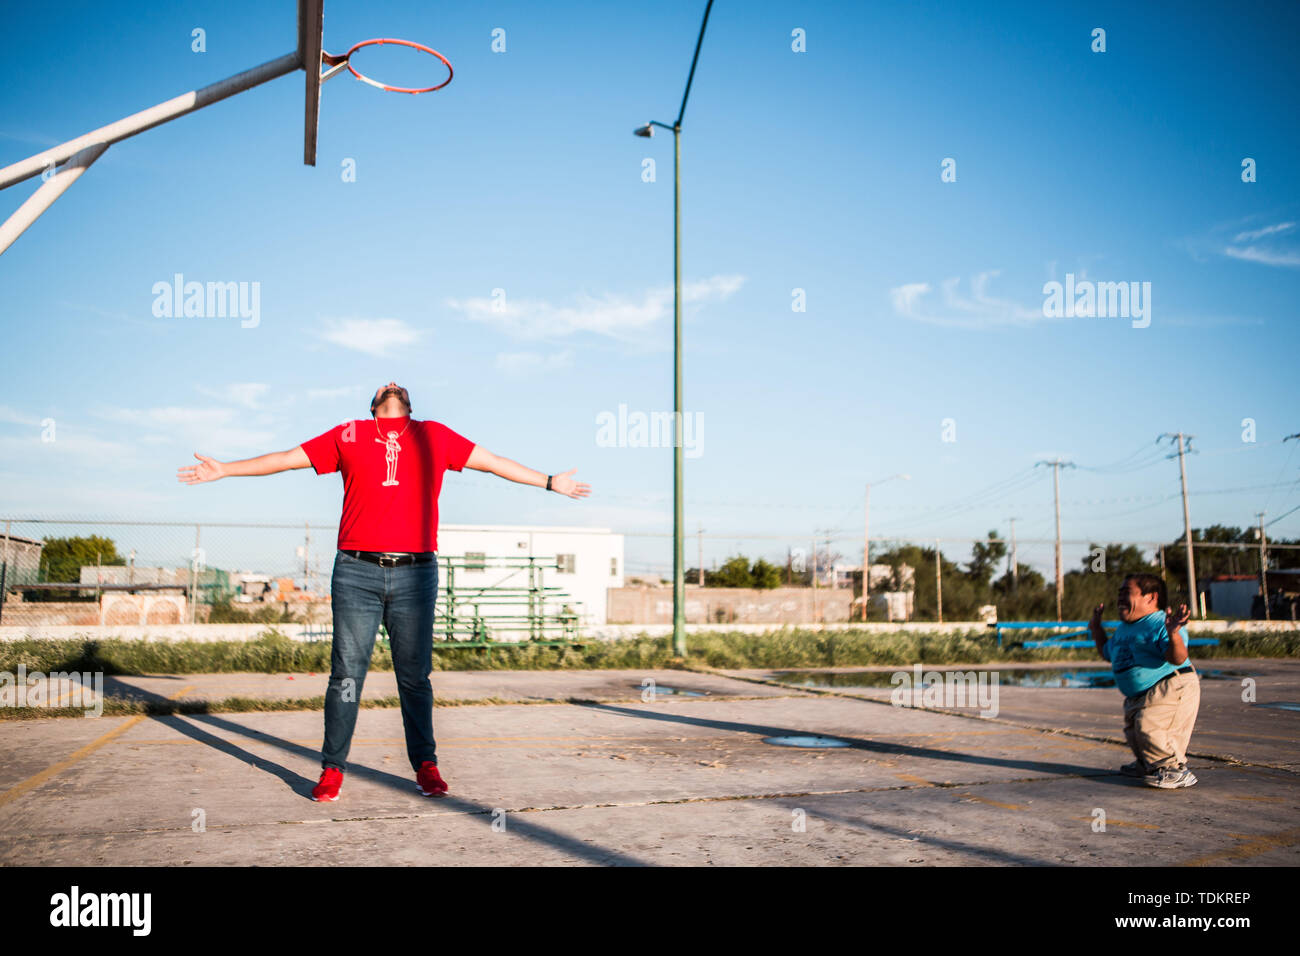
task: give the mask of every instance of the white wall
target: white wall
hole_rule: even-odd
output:
[[[604,529],[539,526],[473,526],[440,524],[438,532],[439,557],[456,557],[478,551],[491,558],[532,556],[551,564],[560,553],[574,555],[574,574],[546,570],[542,575],[543,585],[560,587],[581,605],[578,609],[583,624],[596,625],[606,622],[607,588],[624,586],[624,537]],[[456,569],[456,587],[498,584],[515,587],[527,587],[527,570],[521,570],[513,574],[501,568],[489,568],[478,572]]]

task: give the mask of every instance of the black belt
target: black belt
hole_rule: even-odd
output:
[[[1193,666],[1189,663],[1179,668],[1175,669],[1174,674],[1188,673],[1194,670]]]
[[[436,553],[432,552],[422,553],[399,553],[344,550],[340,553],[377,565],[385,567],[392,567],[416,564],[424,564],[436,561]]]

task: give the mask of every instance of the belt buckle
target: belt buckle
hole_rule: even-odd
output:
[[[379,554],[379,560],[380,566],[389,567],[393,567],[397,566],[399,558],[397,555],[389,554]]]

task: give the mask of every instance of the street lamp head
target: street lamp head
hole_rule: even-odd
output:
[[[645,125],[634,130],[634,135],[641,137],[649,138],[653,137],[654,133],[653,125],[650,123],[645,124]]]

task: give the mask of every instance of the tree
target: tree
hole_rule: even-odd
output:
[[[743,556],[737,556],[727,560],[717,571],[706,577],[706,585],[713,587],[749,588],[753,586],[750,568],[750,562]]]
[[[99,536],[55,538],[46,539],[41,552],[41,562],[44,580],[50,582],[80,582],[80,567],[99,564],[110,566],[123,566],[127,561],[117,552],[115,544],[111,539]]]
[[[99,536],[62,538],[58,537],[45,539],[41,553],[41,580],[51,583],[69,583],[80,582],[80,568],[86,565],[125,566],[125,559],[117,552],[115,544],[111,539]],[[38,591],[38,599],[53,600],[66,600],[84,595],[80,591]]]
[[[752,587],[760,589],[772,589],[782,586],[782,570],[764,559],[760,559],[752,565],[751,572]]]
[[[1090,542],[1089,551],[1081,560],[1083,570],[1072,570],[1065,574],[1062,613],[1066,619],[1087,620],[1097,604],[1106,603],[1108,620],[1115,612],[1118,587],[1126,575],[1137,573],[1161,573],[1158,564],[1151,563],[1137,546],[1111,543],[1103,547]]]
[[[1007,544],[1000,540],[996,530],[989,530],[987,542],[975,542],[972,547],[972,557],[969,563],[968,576],[982,588],[988,588],[997,565],[1007,556]]]
[[[728,587],[770,589],[782,586],[784,582],[784,569],[761,558],[751,564],[747,557],[738,555],[729,559],[717,571],[705,571],[705,587]],[[688,582],[698,581],[698,569],[692,569],[687,576]]]

